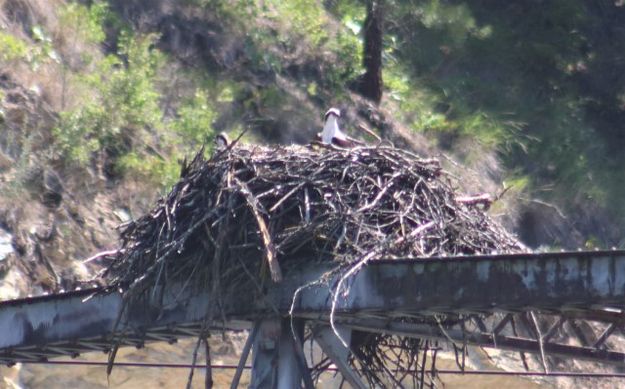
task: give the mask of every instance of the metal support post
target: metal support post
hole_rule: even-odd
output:
[[[295,321],[292,327],[289,319],[267,319],[260,323],[259,332],[254,341],[252,348],[253,352],[252,373],[250,388],[255,389],[291,389],[301,387],[302,379],[306,377],[305,383],[308,387],[311,381],[305,359],[302,360],[303,355],[297,352],[299,346],[300,350],[302,345],[297,343],[303,338],[304,322],[300,320]]]
[[[260,322],[259,332],[254,340],[252,348],[252,367],[250,389],[274,389],[276,382],[276,363],[279,337],[280,337],[280,319],[267,319]]]

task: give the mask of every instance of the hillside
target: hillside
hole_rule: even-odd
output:
[[[330,1],[110,0],[106,1],[30,0],[0,0],[0,270],[2,299],[72,288],[101,270],[97,260],[84,265],[81,260],[118,246],[116,226],[145,213],[177,180],[181,162],[205,144],[210,154],[214,135],[222,130],[235,137],[244,132],[243,142],[267,144],[306,144],[320,131],[324,110],[333,105],[343,110],[342,124],[351,135],[374,142],[362,127],[395,144],[424,156],[439,158],[464,193],[501,195],[489,212],[531,247],[568,248],[625,247],[623,193],[623,101],[623,52],[625,12],[620,2],[566,1],[499,4],[491,1]],[[382,86],[379,104],[364,86],[374,70],[375,36],[367,38],[375,6],[380,6],[378,48]]]

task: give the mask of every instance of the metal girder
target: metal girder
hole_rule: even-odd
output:
[[[541,346],[539,340],[517,336],[497,335],[493,332],[468,331],[457,328],[450,328],[444,329],[433,325],[391,322],[375,319],[359,320],[342,319],[338,321],[343,327],[359,331],[391,334],[402,336],[429,339],[437,339],[460,345],[464,344],[498,349],[539,354]],[[572,346],[567,344],[542,341],[542,347],[546,355],[567,358],[571,358],[618,365],[623,366],[625,362],[625,352],[581,346]]]
[[[339,323],[389,323],[368,330],[402,334],[400,326],[408,320],[423,318],[424,323],[417,334],[440,338],[439,326],[431,325],[433,314],[469,315],[473,313],[544,311],[573,318],[623,324],[625,315],[619,310],[625,307],[625,252],[621,251],[499,255],[446,258],[390,260],[373,261],[343,282],[344,288],[336,294],[332,293],[342,277],[338,273],[323,282],[302,288],[328,271],[333,264],[308,264],[286,274],[283,282],[270,288],[266,299],[241,299],[222,302],[229,321],[216,323],[215,328],[248,329],[253,321],[276,317],[266,301],[286,316],[291,308],[295,291],[301,288],[293,307],[293,315],[300,319],[327,322],[333,302],[333,296],[337,296],[335,317]],[[206,291],[191,295],[174,287],[165,291],[162,308],[143,303],[128,306],[118,327],[114,327],[123,301],[117,291],[91,290],[0,303],[0,360],[8,363],[23,360],[38,360],[57,356],[65,352],[69,355],[95,350],[107,350],[113,338],[121,344],[140,346],[147,341],[175,341],[176,337],[197,336],[212,302]],[[494,337],[482,331],[472,337],[476,344],[535,352],[538,340],[502,335],[498,330]],[[546,353],[612,362],[622,361],[622,355],[613,351],[583,347],[575,349],[554,343],[544,348]],[[612,331],[589,341],[604,348]],[[551,338],[559,327],[546,333]]]
[[[120,294],[115,291],[105,291],[98,288],[67,293],[56,296],[52,295],[0,303],[0,330],[4,334],[0,338],[0,360],[9,363],[31,360],[42,360],[62,355],[75,356],[83,352],[98,351],[107,352],[113,343],[125,346],[142,347],[145,342],[163,341],[172,342],[179,338],[199,335],[210,301],[206,295],[184,296],[177,304],[172,296],[181,296],[174,290],[165,297],[166,307],[162,309],[141,303],[130,304],[116,326],[123,302]],[[249,328],[250,322],[233,319],[226,323],[226,329],[241,330]],[[215,329],[224,329],[223,325],[219,323]]]
[[[517,312],[535,310],[558,312],[578,310],[590,310],[596,307],[625,307],[625,253],[621,251],[583,252],[540,254],[526,254],[439,258],[423,260],[401,260],[373,261],[343,283],[344,289],[338,292],[339,298],[336,302],[336,313],[369,312],[396,313],[461,312],[465,313],[503,311]],[[295,315],[313,317],[319,313],[328,312],[332,305],[329,290],[336,287],[340,276],[336,276],[327,283],[313,285],[302,290],[294,306]],[[279,306],[291,305],[291,294],[280,294]]]

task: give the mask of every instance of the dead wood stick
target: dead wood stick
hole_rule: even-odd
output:
[[[199,349],[200,346],[202,341],[202,334],[197,340],[192,356],[192,361],[190,370],[186,385],[186,389],[190,389],[192,388],[192,384],[194,373],[195,366]]]
[[[89,263],[100,258],[113,255],[119,253],[123,252],[125,250],[119,250],[115,249],[117,250],[109,250],[98,253],[82,261],[83,264]]]
[[[235,183],[239,187],[239,191],[243,194],[254,216],[258,225],[265,248],[266,259],[270,270],[272,280],[277,283],[282,281],[282,273],[278,262],[276,258],[276,251],[274,246],[267,226],[260,212],[262,206],[247,186],[247,185],[236,178],[234,178]]]
[[[400,237],[394,241],[394,245],[396,245],[402,243],[408,239],[413,238],[421,234],[435,225],[436,223],[435,221],[431,221],[422,225],[421,225],[411,232],[409,235]]]
[[[370,209],[376,206],[377,204],[384,195],[391,187],[393,184],[394,186],[394,180],[402,174],[398,172],[394,173],[387,183],[373,200],[373,201],[358,209],[356,212],[362,212],[366,210]]]
[[[214,383],[212,375],[212,365],[210,351],[210,347],[207,338],[204,338],[203,341],[205,345],[205,363],[206,367],[205,378],[205,389],[212,389]]]
[[[502,191],[498,193],[495,197],[494,201],[497,201],[501,199],[510,189],[514,187],[514,185],[509,185],[511,186],[505,186],[502,190]]]
[[[310,201],[309,197],[308,190],[307,188],[304,188],[304,194],[305,214],[305,220],[306,224],[310,223],[311,218],[310,217]]]
[[[560,208],[555,205],[539,199],[533,198],[528,198],[519,196],[518,198],[523,201],[538,204],[549,208],[554,210],[562,219],[567,220],[567,218],[564,213]]]
[[[303,186],[307,183],[306,182],[302,182],[296,186],[287,193],[277,202],[269,209],[269,213],[274,211],[292,195]]]
[[[460,196],[456,197],[456,202],[467,205],[475,205],[482,204],[486,208],[490,207],[492,203],[492,199],[490,195],[486,193],[474,196]]]
[[[543,341],[543,337],[541,333],[539,325],[535,315],[533,311],[530,311],[529,314],[535,328],[536,334],[536,338],[539,344],[540,353],[542,366],[544,370],[545,374],[548,374],[548,370],[545,355]]]
[[[382,142],[382,138],[379,136],[374,132],[366,127],[361,123],[362,124],[358,124],[357,128],[371,136],[375,138],[378,142]]]

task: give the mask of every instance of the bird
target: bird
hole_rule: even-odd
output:
[[[322,144],[332,144],[344,148],[351,148],[357,145],[363,145],[364,143],[349,137],[345,133],[341,131],[338,124],[338,120],[341,116],[341,113],[339,109],[332,107],[326,113],[324,117],[325,124],[323,130],[319,136]]]
[[[225,132],[220,132],[215,138],[214,142],[215,144],[215,148],[220,151],[224,150],[229,146],[230,142],[229,138]]]

